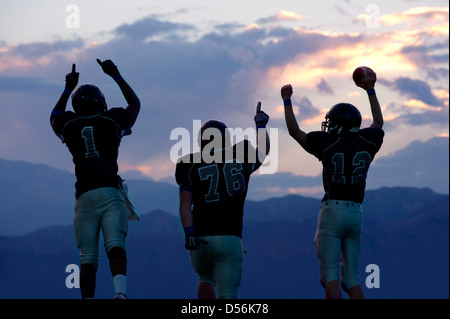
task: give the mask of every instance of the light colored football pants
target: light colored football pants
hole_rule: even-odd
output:
[[[99,263],[99,236],[101,230],[104,238],[104,245],[107,253],[109,253],[110,249],[117,246],[126,249],[126,239],[128,228],[128,222],[127,213],[124,200],[120,189],[109,187],[103,187],[83,193],[75,202],[74,226],[76,241],[80,252],[81,264],[85,263],[89,263],[97,267]]]
[[[199,238],[208,241],[208,245],[201,244],[198,250],[193,250],[189,251],[190,255],[190,259],[193,267],[198,274],[199,282],[207,282],[217,286],[217,293],[219,298],[224,299],[233,299],[237,297],[237,290],[240,285],[243,268],[243,247],[241,238],[237,236],[219,235],[213,236],[200,236]]]
[[[316,246],[317,255],[320,262],[320,282],[324,288],[328,282],[340,279],[342,288],[347,292],[352,287],[359,284],[359,266],[360,248],[363,218],[361,205],[357,202],[330,200],[322,203],[321,209],[319,215],[317,228],[314,241]]]

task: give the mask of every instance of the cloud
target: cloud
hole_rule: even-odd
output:
[[[114,29],[113,33],[114,33],[120,36],[125,36],[137,41],[141,41],[154,36],[163,34],[167,35],[173,33],[173,32],[182,30],[183,31],[196,29],[192,25],[162,21],[152,17],[146,17],[131,24],[125,23]]]
[[[54,90],[58,90],[62,86],[51,82],[46,78],[34,76],[4,76],[0,75],[0,92],[14,92],[24,94],[45,94],[50,91]]]
[[[51,54],[70,51],[70,50],[82,47],[84,44],[84,40],[78,38],[74,40],[60,40],[52,42],[40,42],[25,44],[21,44],[16,46],[11,49],[11,54],[15,55],[19,55],[30,60]]]
[[[446,71],[447,76],[448,74],[448,70],[449,52],[448,54],[449,42],[447,38],[446,40],[441,42],[429,44],[421,44],[419,45],[415,44],[404,46],[399,52],[406,57],[410,61],[422,69],[426,69],[430,71],[428,74],[431,78],[439,78],[444,76],[445,72],[433,72],[432,68],[440,69]]]
[[[425,103],[431,106],[441,106],[442,102],[434,96],[431,90],[430,85],[425,82],[421,80],[417,80],[404,77],[399,78],[395,79],[393,85],[393,89],[397,90],[402,94],[407,96],[413,99],[416,99]]]
[[[437,21],[435,20],[445,21],[446,18],[448,24],[448,19],[449,7],[416,7],[408,10],[404,12],[397,12],[384,15],[380,17],[382,23],[389,25],[393,25],[403,23],[408,23],[414,25],[420,22],[419,21],[423,23],[424,21],[433,23]]]
[[[294,98],[294,105],[298,106],[298,108],[299,118],[304,119],[308,119],[313,118],[320,114],[319,110],[315,107],[313,105],[310,100],[306,97],[302,97],[300,101],[297,104]]]
[[[328,83],[322,78],[321,77],[320,83],[318,83],[316,87],[320,92],[332,95],[336,94],[334,92]]]
[[[256,102],[262,98],[263,109],[271,115],[271,127],[285,128],[284,119],[275,117],[276,109],[280,105],[279,88],[286,83],[293,83],[297,92],[302,92],[294,103],[298,110],[303,125],[316,128],[324,113],[314,105],[334,105],[333,94],[346,90],[345,85],[354,90],[349,73],[365,58],[380,66],[379,74],[387,73],[378,83],[384,83],[383,101],[387,106],[394,101],[399,105],[396,109],[386,109],[386,119],[399,112],[404,112],[402,120],[417,126],[421,119],[433,122],[440,120],[444,126],[442,113],[449,112],[444,106],[443,95],[438,95],[436,89],[449,92],[441,80],[438,84],[410,78],[419,76],[412,63],[400,64],[407,57],[417,66],[432,66],[436,71],[435,76],[440,78],[446,74],[439,55],[445,55],[445,37],[440,37],[422,45],[409,40],[401,42],[400,32],[395,34],[395,48],[390,33],[379,32],[375,37],[361,33],[336,33],[297,27],[293,28],[261,23],[257,28],[246,30],[244,25],[236,23],[220,24],[198,37],[189,37],[199,31],[195,25],[165,21],[150,16],[131,23],[125,23],[109,32],[112,37],[102,42],[93,43],[87,39],[44,43],[38,42],[13,47],[2,44],[0,59],[0,97],[9,104],[8,119],[0,120],[0,124],[17,136],[23,134],[19,128],[24,127],[41,132],[46,140],[24,142],[40,150],[40,154],[30,154],[54,166],[73,166],[65,149],[52,134],[48,124],[48,116],[64,87],[64,77],[75,61],[80,72],[80,82],[90,82],[100,86],[110,107],[127,105],[114,81],[104,74],[95,62],[96,58],[113,60],[125,78],[141,99],[142,109],[131,136],[124,138],[120,152],[121,167],[150,175],[170,172],[172,168],[163,165],[170,162],[169,155],[170,149],[176,142],[169,139],[171,131],[178,127],[187,128],[193,135],[193,120],[221,119],[231,127],[252,127]],[[34,112],[42,112],[42,121],[29,123],[16,110],[16,105],[35,107]],[[416,100],[426,104],[428,110],[398,102],[397,92],[407,97],[409,101]],[[9,148],[0,141],[1,156],[12,158]],[[398,70],[405,71],[406,64],[408,75],[392,79]],[[291,21],[288,16],[276,15],[278,21]],[[394,131],[395,126],[385,126]],[[9,92],[16,93],[12,98]]]
[[[267,17],[258,19],[256,22],[258,24],[265,24],[283,21],[297,21],[303,18],[302,16],[294,12],[285,10],[280,10],[277,14]]]

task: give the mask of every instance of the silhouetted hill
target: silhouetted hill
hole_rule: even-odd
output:
[[[2,179],[3,186],[0,192],[0,216],[2,220],[0,224],[0,235],[22,235],[46,226],[57,225],[71,225],[73,218],[73,209],[75,200],[74,175],[67,171],[55,169],[46,165],[15,161],[0,160],[0,175]],[[178,207],[178,191],[177,187],[167,183],[157,182],[150,180],[127,180],[131,196],[136,207],[139,212],[145,212],[160,209],[176,214]]]
[[[74,195],[74,187],[75,179],[73,174],[62,170],[58,170],[45,165],[22,162],[8,161],[0,159],[0,173],[4,186],[0,194],[0,216],[2,220],[0,224],[0,235],[10,236],[27,234],[40,228],[55,225],[71,225],[73,219]],[[367,190],[363,208],[366,216],[376,219],[383,219],[394,220],[406,217],[421,207],[447,195],[436,194],[429,189],[422,189],[403,187],[386,187],[375,190]],[[245,205],[246,217],[252,221],[283,220],[296,222],[317,216],[321,200],[297,195],[289,195],[260,201],[247,200]],[[178,215],[178,188],[172,184],[147,180],[127,180],[131,196],[137,210],[142,213],[157,210],[161,210],[176,216]]]
[[[401,212],[396,220],[365,217],[360,269],[361,281],[367,298],[449,298],[449,217],[449,198],[445,196],[408,212]],[[266,216],[260,222],[251,218],[245,218],[244,231],[244,247],[246,251],[243,278],[239,293],[239,298],[323,298],[323,290],[318,281],[318,264],[313,239],[316,226],[316,217],[296,221],[272,219]],[[158,210],[142,215],[141,222],[130,222],[128,244],[128,290],[130,298],[196,298],[196,276],[191,267],[184,245],[183,233],[178,218],[171,214]],[[0,298],[80,298],[79,289],[68,289],[65,285],[65,267],[69,264],[78,264],[78,257],[72,226],[53,226],[44,228],[23,236],[0,237]],[[97,298],[112,298],[112,284],[105,254],[102,250],[97,280]],[[369,289],[365,287],[365,267],[369,264],[377,264],[380,269],[380,288]]]
[[[448,195],[437,194],[428,188],[400,187],[383,187],[376,190],[368,190],[366,193],[363,204],[363,208],[365,216],[379,220],[400,220],[414,215],[415,214],[420,212],[420,209],[442,199],[448,199]]]
[[[74,176],[70,173],[43,165],[0,160],[0,173],[4,186],[0,194],[0,298],[80,298],[79,289],[68,289],[65,284],[67,265],[80,263],[73,232]],[[449,275],[449,196],[436,193],[426,188],[400,187],[383,187],[376,190],[367,190],[364,205],[364,226],[360,273],[363,286],[366,277],[365,268],[368,264],[378,264],[381,274],[381,289],[364,289],[368,298],[448,298]],[[239,298],[323,298],[323,290],[318,281],[318,264],[313,239],[321,200],[294,195],[289,195],[260,201],[246,200],[244,222],[244,246],[246,251],[243,280],[239,293]],[[142,213],[140,222],[131,222],[129,227],[128,250],[129,294],[131,298],[196,298],[196,276],[192,269],[184,245],[183,233],[178,216],[178,191],[175,185],[147,180],[127,180],[136,207]],[[101,262],[97,279],[97,297],[109,299],[112,295],[112,284],[105,253],[101,247]]]

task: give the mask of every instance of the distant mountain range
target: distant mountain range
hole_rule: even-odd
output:
[[[72,223],[74,198],[73,189],[74,178],[72,174],[43,165],[0,160],[0,172],[4,186],[0,194],[0,298],[80,298],[79,288],[68,289],[64,283],[68,275],[65,271],[67,265],[80,263],[75,242]],[[367,190],[364,205],[364,228],[360,268],[361,282],[368,298],[392,298],[449,299],[449,195],[437,193],[427,188],[399,187],[382,187],[375,190]],[[318,278],[319,267],[313,242],[320,199],[293,195],[246,202],[244,221],[244,244],[246,252],[242,284],[239,290],[239,298],[300,299],[323,298],[324,294]],[[173,298],[177,299],[196,298],[196,276],[190,264],[184,245],[183,233],[177,213],[178,203],[178,188],[172,184],[143,180],[128,180],[135,204],[141,213],[141,222],[130,222],[128,244],[128,292],[130,298]],[[101,261],[97,279],[97,298],[111,298],[113,289],[106,256],[102,248]],[[377,264],[380,270],[380,288],[365,287],[366,265]]]
[[[74,191],[75,176],[68,171],[55,169],[46,165],[0,159],[0,174],[3,184],[0,194],[0,215],[2,219],[0,226],[0,236],[23,235],[43,227],[54,225],[70,225],[73,219]],[[251,178],[248,198],[246,202],[246,214],[251,218],[257,218],[261,220],[273,219],[298,220],[316,216],[320,197],[307,197],[278,192],[268,199],[271,192],[267,191],[275,186],[281,189],[292,187],[296,185],[304,185],[313,186],[315,182],[321,184],[321,177],[310,177],[294,176],[288,173],[279,173],[272,175],[257,175]],[[409,213],[411,209],[417,208],[412,204],[418,200],[421,206],[423,199],[426,203],[442,196],[428,189],[402,188],[410,194],[400,194],[400,198],[395,197],[397,193],[391,191],[392,186],[388,188],[379,187],[375,190],[367,190],[364,205],[367,217],[395,219],[400,215]],[[138,211],[144,213],[156,210],[162,210],[176,216],[178,215],[178,187],[172,183],[166,182],[158,182],[148,179],[126,179],[132,199]],[[443,138],[437,138],[430,141],[425,145],[436,144],[442,147]],[[446,176],[443,172],[439,172],[441,181],[448,180],[448,167]],[[372,174],[371,179],[379,178],[378,174]],[[423,145],[419,143],[412,149],[417,149],[418,145]],[[252,198],[260,198],[257,200],[249,200]],[[383,163],[390,162],[387,158]]]
[[[427,190],[407,189],[385,189],[380,192],[373,192],[374,198],[385,192],[398,193],[398,209],[406,203],[399,194],[417,195],[425,193],[422,207],[417,199],[412,205],[402,209],[398,219],[365,217],[360,270],[362,284],[367,298],[394,298],[447,299],[449,295],[449,196],[437,196],[434,201],[426,202],[434,195]],[[244,234],[245,262],[242,284],[239,290],[239,298],[286,299],[308,299],[323,298],[323,290],[318,281],[318,265],[313,240],[316,224],[316,217],[302,218],[298,216],[305,207],[300,206],[289,216],[271,216],[272,208],[283,201],[268,201],[259,205],[272,206],[264,216],[255,216],[256,210],[245,217]],[[130,222],[128,244],[128,292],[130,298],[150,299],[185,299],[196,298],[196,277],[189,263],[180,222],[176,216],[159,210],[141,215],[141,222]],[[26,235],[0,238],[0,298],[80,298],[79,289],[65,287],[66,265],[79,263],[72,226],[52,226],[43,228]],[[97,298],[111,298],[113,290],[106,256],[102,248],[101,259],[97,280]],[[377,264],[380,270],[380,288],[367,288],[364,283],[368,275],[365,271],[368,264]],[[286,200],[299,203],[298,198],[292,196]]]

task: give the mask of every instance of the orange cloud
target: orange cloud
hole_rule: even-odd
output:
[[[413,8],[401,13],[393,13],[385,15],[380,16],[380,21],[385,24],[389,25],[393,25],[402,23],[406,22],[410,23],[414,23],[414,20],[417,19],[426,20],[435,23],[440,20],[448,20],[449,8],[447,7],[416,7],[418,8]]]
[[[284,19],[291,20],[299,20],[303,17],[302,16],[294,12],[285,10],[282,10],[275,16],[279,19],[286,20]]]
[[[131,170],[136,170],[140,172],[145,176],[153,179],[158,180],[162,178],[166,178],[168,176],[173,176],[175,169],[175,165],[169,159],[163,158],[153,158],[144,163],[136,164],[132,164],[125,160],[119,160],[119,166],[121,171],[124,172]]]

